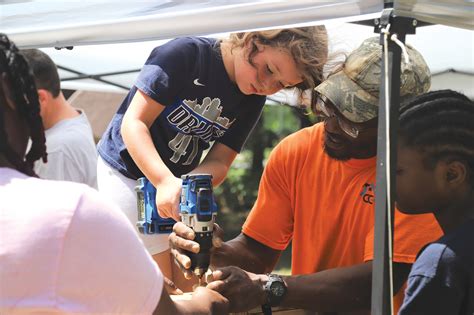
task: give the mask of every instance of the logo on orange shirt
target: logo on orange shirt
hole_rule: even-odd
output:
[[[375,183],[365,183],[363,186],[361,191],[359,195],[363,198],[362,199],[365,203],[372,204],[374,203],[375,191]]]

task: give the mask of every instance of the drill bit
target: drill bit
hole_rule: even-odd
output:
[[[202,275],[201,275],[198,277],[199,281],[198,279],[199,283],[198,281],[198,286],[202,286]]]

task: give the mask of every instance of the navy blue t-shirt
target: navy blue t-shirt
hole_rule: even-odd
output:
[[[474,220],[470,220],[455,230],[444,236],[437,241],[429,244],[420,253],[410,272],[404,301],[398,315],[419,314],[435,315],[440,314],[452,315],[461,314],[470,315],[474,314]]]
[[[241,149],[259,118],[266,98],[258,95],[244,95],[230,79],[225,69],[217,39],[193,37],[175,39],[153,50],[138,76],[137,80],[111,121],[98,146],[98,152],[106,162],[126,176],[133,179],[144,176],[132,159],[125,146],[120,132],[123,116],[138,89],[165,107],[162,112],[151,126],[150,131],[153,142],[161,158],[173,174],[178,177],[191,171],[199,164],[203,151],[209,147],[213,140],[225,145],[237,152]]]

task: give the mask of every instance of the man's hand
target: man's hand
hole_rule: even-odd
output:
[[[191,260],[185,251],[196,253],[199,253],[200,247],[198,243],[193,241],[195,237],[194,231],[181,222],[177,222],[173,227],[173,232],[169,236],[169,241],[171,250],[171,254],[174,258],[175,262],[182,271],[186,279],[191,279],[194,273],[190,270],[191,264]],[[223,230],[216,224],[214,224],[213,240],[212,240],[214,249],[222,246],[223,240],[222,242]],[[212,249],[211,254],[212,256]]]
[[[213,272],[208,279],[208,283],[207,288],[217,291],[226,297],[230,303],[230,311],[235,312],[244,312],[254,308],[265,303],[266,299],[266,295],[263,289],[264,284],[268,281],[268,276],[264,275],[259,275],[245,271],[235,266],[221,268]]]
[[[179,214],[179,205],[182,186],[182,180],[173,176],[169,176],[156,185],[156,204],[159,215],[164,218],[172,218],[177,221],[181,220],[180,219]]]

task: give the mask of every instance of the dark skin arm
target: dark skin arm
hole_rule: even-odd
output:
[[[232,240],[225,243],[215,250],[212,259],[212,263],[215,267],[226,266],[237,266],[249,272],[233,267],[224,267],[213,274],[215,282],[209,283],[209,288],[219,291],[230,300],[232,311],[246,310],[262,304],[266,299],[262,287],[268,278],[261,273],[271,272],[282,251],[275,250],[260,243],[245,235],[242,234]],[[349,267],[331,269],[308,275],[290,276],[284,278],[288,288],[287,294],[281,305],[285,306],[322,311],[370,310],[371,300],[372,262],[369,262]],[[407,264],[394,263],[394,292],[398,292],[407,278],[411,265]],[[189,230],[175,225],[175,235],[170,237],[170,242],[173,249],[177,249],[176,233],[182,233]],[[181,239],[186,248],[191,249],[195,242]],[[178,261],[184,261],[180,255],[175,256]],[[245,299],[241,298],[245,295]]]
[[[211,265],[216,268],[232,265],[237,266],[245,270],[255,273],[261,274],[271,272],[278,261],[281,251],[268,247],[242,233],[235,238],[227,242],[223,243],[221,247],[215,249],[211,261]]]
[[[369,262],[364,264],[343,268],[331,269],[308,275],[286,277],[284,280],[287,284],[288,288],[288,293],[282,304],[305,309],[316,309],[319,311],[343,311],[369,309],[370,308],[372,264]]]
[[[372,262],[364,263],[348,267],[331,269],[308,275],[286,277],[284,279],[288,286],[288,294],[281,305],[307,309],[313,309],[319,311],[338,311],[369,310],[371,305],[372,266]],[[407,278],[411,265],[407,264],[393,263],[394,277],[394,292],[397,293],[403,285]]]
[[[372,263],[369,262],[348,267],[330,269],[313,274],[282,277],[287,285],[287,293],[281,304],[281,306],[325,312],[370,311],[371,301]],[[213,272],[214,281],[209,283],[208,288],[218,291],[229,299],[231,311],[237,312],[244,311],[265,303],[265,294],[262,287],[269,278],[265,275],[254,274],[235,267],[225,267]],[[396,293],[402,287],[411,265],[404,264],[394,264],[394,287]]]

